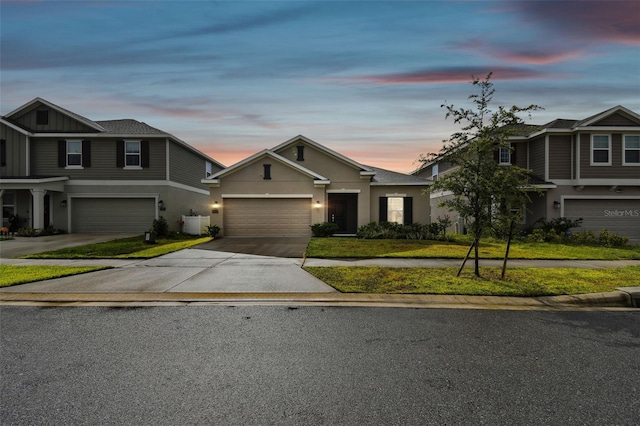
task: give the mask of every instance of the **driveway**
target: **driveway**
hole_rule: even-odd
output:
[[[273,256],[283,258],[303,258],[311,237],[224,237],[194,247],[198,249],[257,255],[266,256]]]
[[[103,242],[140,235],[141,241],[143,237],[141,234],[108,233],[110,234],[66,234],[36,237],[20,237],[16,236],[13,240],[8,240],[0,241],[0,258],[8,259],[30,254],[40,253],[53,250]]]

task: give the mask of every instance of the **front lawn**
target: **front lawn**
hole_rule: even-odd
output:
[[[191,236],[180,235],[169,238],[158,238],[155,244],[148,244],[144,242],[143,236],[132,237],[99,243],[69,248],[23,256],[22,258],[41,259],[86,259],[109,258],[119,258],[130,259],[137,258],[146,259],[155,257],[193,246],[211,241],[211,237],[195,238]]]
[[[397,268],[375,267],[304,267],[305,270],[340,291],[347,293],[414,294],[427,294],[505,296],[522,296],[529,297],[606,292],[614,290],[618,287],[640,282],[640,265],[621,268],[589,269],[567,268],[512,268],[507,270],[505,280],[500,280],[500,268],[481,268],[482,279],[475,277],[470,269],[466,269],[460,277],[455,276],[457,268]]]
[[[467,252],[471,241],[461,240],[450,242],[427,240],[370,240],[351,238],[339,238],[312,238],[307,249],[307,257],[314,258],[446,258],[463,259]],[[510,259],[543,259],[576,260],[617,260],[640,259],[640,246],[627,246],[616,248],[608,248],[593,246],[584,246],[544,243],[531,243],[514,241],[510,249]],[[505,242],[488,239],[480,241],[480,257],[486,259],[500,259],[504,257]]]
[[[111,268],[110,266],[85,266],[79,267],[57,266],[43,266],[45,265],[34,266],[0,265],[0,287],[5,287],[13,285],[62,277],[90,272]]]

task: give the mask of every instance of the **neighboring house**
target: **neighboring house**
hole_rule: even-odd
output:
[[[390,221],[407,224],[415,222],[429,223],[429,196],[422,193],[431,183],[426,179],[363,165],[323,146],[303,136],[297,136],[272,149],[259,152],[203,180],[210,187],[212,208],[211,223],[220,226],[225,236],[290,235],[310,236],[310,225],[326,221],[338,224],[338,234],[355,234],[360,226],[377,221]]]
[[[0,198],[2,205],[2,224],[6,226],[11,215],[19,215],[23,226],[41,229],[49,226],[75,233],[130,232],[143,233],[151,227],[153,220],[163,216],[168,222],[171,230],[180,231],[180,217],[197,211],[207,214],[209,207],[209,189],[200,181],[205,177],[217,172],[223,168],[221,164],[172,135],[133,119],[93,121],[39,98],[37,98],[0,118]]]
[[[542,218],[549,220],[560,217],[567,217],[573,219],[583,218],[582,228],[576,231],[590,230],[597,234],[603,229],[628,237],[634,243],[640,243],[640,115],[622,106],[617,106],[608,110],[582,120],[557,119],[545,125],[528,127],[528,132],[511,138],[512,151],[503,150],[497,154],[497,161],[505,165],[514,164],[531,170],[532,176],[530,184],[541,189],[543,194],[531,193],[531,203],[527,206],[523,226],[530,226]],[[449,215],[456,226],[456,232],[463,232],[464,222],[455,212],[450,212],[438,206],[439,202],[450,195],[445,193],[431,193],[432,218],[438,215]],[[441,163],[436,160],[422,166],[414,175],[436,179],[451,170],[451,164]]]

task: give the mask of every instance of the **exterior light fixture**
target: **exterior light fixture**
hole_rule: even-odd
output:
[[[561,205],[561,203],[557,201],[554,201],[553,204],[554,209],[560,209]]]
[[[67,206],[67,201],[68,200],[65,199],[61,200],[60,205],[61,207],[66,208]]]
[[[322,207],[321,206],[321,205],[320,201],[316,201],[315,207],[318,208]]]
[[[158,200],[158,207],[160,211],[166,211],[166,207],[163,201],[164,200],[160,200],[159,202]]]

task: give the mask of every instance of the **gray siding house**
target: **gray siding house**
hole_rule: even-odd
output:
[[[514,164],[531,170],[532,176],[531,184],[542,190],[542,195],[532,194],[532,202],[527,206],[524,226],[529,226],[541,218],[548,220],[560,217],[567,217],[573,219],[583,218],[582,231],[590,230],[597,234],[604,229],[628,237],[632,243],[640,244],[640,115],[622,106],[617,106],[593,116],[580,120],[558,119],[541,126],[531,126],[532,131],[512,138],[511,143],[512,152],[506,155],[506,165]],[[448,214],[457,226],[452,231],[463,232],[464,220],[438,206],[439,202],[450,194],[440,193],[431,193],[432,217]],[[450,169],[449,165],[439,163],[435,161],[424,165],[413,174],[436,179]]]
[[[41,229],[49,226],[74,233],[131,232],[141,233],[149,229],[153,221],[161,216],[167,219],[171,230],[180,231],[180,216],[209,210],[209,188],[200,180],[224,168],[221,164],[171,134],[132,119],[93,121],[40,98],[36,98],[4,116],[0,117],[0,196],[2,211],[2,226],[8,226],[10,216],[19,215],[23,226]]]

